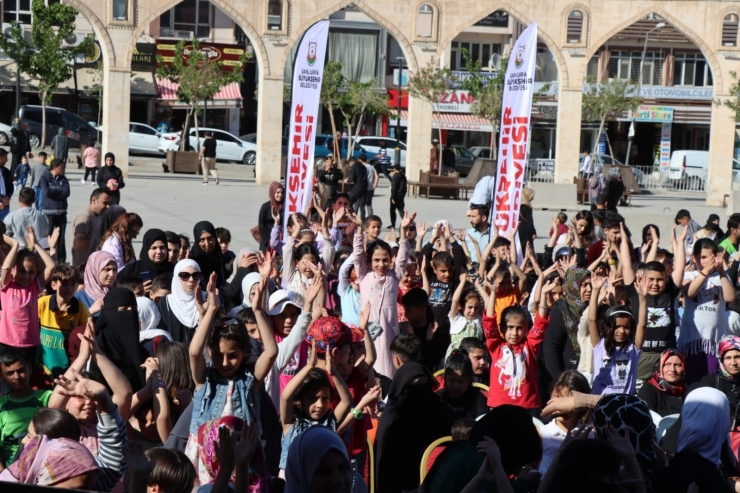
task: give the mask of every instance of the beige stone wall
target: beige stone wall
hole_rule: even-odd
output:
[[[721,46],[722,19],[729,12],[740,13],[740,5],[722,0],[704,1],[574,0],[527,0],[482,2],[474,0],[352,0],[353,5],[383,27],[399,42],[411,71],[443,56],[451,41],[463,31],[493,11],[505,9],[516,22],[515,32],[532,22],[538,22],[540,40],[549,47],[558,66],[560,86],[556,151],[556,182],[569,181],[576,174],[580,140],[580,112],[583,78],[589,58],[613,35],[651,13],[656,13],[687,36],[701,49],[713,71],[715,98],[728,97],[729,72],[737,68],[740,48]],[[266,29],[266,0],[210,0],[220,9],[242,27],[254,46],[260,73],[257,182],[266,183],[279,178],[280,141],[282,112],[273,110],[282,94],[283,71],[291,48],[311,24],[346,6],[348,1],[315,0],[311,1],[283,0],[288,3],[284,31],[277,33]],[[110,11],[111,0],[64,0],[77,8],[91,24],[102,47],[106,70],[104,110],[105,120],[104,150],[123,156],[127,153],[125,139],[116,136],[125,135],[128,122],[130,89],[123,74],[129,70],[132,51],[139,36],[161,13],[177,4],[178,0],[131,0],[130,18],[127,22],[112,21]],[[713,108],[710,145],[711,161],[707,203],[719,205],[731,186],[730,169],[735,127],[726,109]],[[411,101],[409,106],[408,179],[417,179],[419,170],[428,168],[431,131],[431,108],[423,102]],[[566,45],[565,22],[567,14],[575,7],[584,13],[586,24],[582,41],[579,45]],[[421,4],[431,5],[436,15],[432,38],[416,38],[416,12]]]

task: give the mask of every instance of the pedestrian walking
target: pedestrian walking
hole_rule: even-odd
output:
[[[36,208],[39,212],[43,210],[43,193],[40,184],[41,178],[49,168],[46,163],[47,157],[46,152],[42,151],[38,153],[38,162],[32,167],[31,178],[31,186],[35,192],[36,202]]]
[[[81,181],[84,185],[90,175],[91,177],[90,183],[95,186],[97,170],[100,156],[100,151],[96,146],[95,140],[90,140],[83,154],[83,158],[85,169],[85,174]]]
[[[381,172],[389,181],[393,180],[390,174],[389,174],[390,162],[390,157],[388,153],[387,145],[385,140],[380,140],[380,147],[376,156],[377,163],[380,167]]]
[[[104,159],[105,166],[101,167],[97,175],[97,181],[98,187],[107,189],[110,196],[112,205],[118,205],[120,202],[120,190],[125,187],[122,171],[115,164],[115,155],[109,152],[105,154]]]
[[[352,187],[349,192],[350,202],[355,213],[364,212],[364,207],[363,209],[367,187],[367,172],[364,166],[354,158],[349,158],[350,167],[347,179],[344,181],[351,183]]]
[[[446,175],[451,172],[455,172],[456,168],[456,159],[455,152],[446,143],[442,152],[442,174]]]
[[[317,181],[322,184],[323,188],[322,203],[322,207],[327,201],[333,201],[341,190],[340,189],[343,178],[343,174],[341,170],[336,167],[334,157],[331,154],[324,159],[323,169],[320,169],[317,174]]]
[[[391,229],[395,229],[396,219],[396,210],[399,213],[401,218],[404,218],[405,198],[407,191],[407,179],[404,171],[398,163],[394,167],[394,174],[392,178],[390,201],[390,211]]]
[[[206,130],[204,142],[201,147],[199,158],[201,161],[203,176],[203,185],[208,185],[208,178],[209,172],[212,174],[216,181],[216,185],[218,185],[220,181],[215,167],[216,163],[216,153],[217,143],[213,136],[212,132]]]
[[[41,186],[44,197],[43,212],[47,217],[49,229],[46,233],[47,236],[51,236],[55,228],[60,228],[60,234],[57,249],[57,260],[59,264],[66,263],[66,258],[65,235],[67,220],[67,200],[70,195],[70,187],[67,179],[64,174],[66,165],[66,162],[58,158],[52,160],[50,167],[41,179]]]
[[[53,158],[60,159],[66,164],[68,160],[69,141],[64,128],[60,127],[57,134],[52,141],[51,147],[54,152]]]
[[[370,216],[374,214],[372,204],[375,190],[377,187],[379,179],[379,175],[375,167],[367,162],[367,157],[365,154],[361,154],[359,158],[360,161],[364,166],[367,172],[367,176],[368,184],[364,202],[364,209],[361,215],[363,220],[366,216]]]

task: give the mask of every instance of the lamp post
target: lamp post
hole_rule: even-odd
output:
[[[637,94],[639,98],[643,77],[643,69],[649,35],[652,32],[660,29],[666,26],[666,23],[661,22],[647,32],[645,38],[644,46],[641,57],[640,66]],[[634,124],[635,126],[635,112],[632,112],[631,123],[628,135],[628,143],[627,152],[625,160],[625,165],[629,165],[631,149],[635,133]]]
[[[404,57],[397,57],[398,71],[397,98],[397,113],[395,135],[397,141],[400,141],[400,131],[401,109],[402,90],[403,84],[403,67],[405,59]]]

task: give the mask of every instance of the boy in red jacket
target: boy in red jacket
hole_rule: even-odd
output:
[[[486,311],[483,318],[483,327],[487,346],[492,362],[488,399],[487,403],[490,408],[505,404],[517,405],[527,409],[536,409],[540,407],[537,373],[536,357],[545,334],[549,321],[546,294],[556,287],[557,283],[552,282],[542,286],[538,311],[532,328],[528,329],[525,309],[518,305],[512,305],[503,310],[501,319],[503,328],[501,332],[496,321],[495,304],[497,285],[492,285],[490,295],[481,285],[475,285],[485,302]]]

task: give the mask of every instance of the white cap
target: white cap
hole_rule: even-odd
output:
[[[282,289],[275,292],[269,297],[268,308],[268,315],[277,315],[283,312],[286,305],[290,304],[300,309],[303,309],[303,301],[302,296],[294,292]]]

